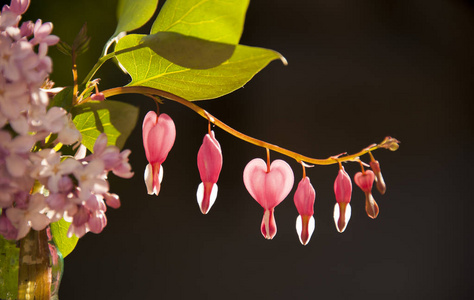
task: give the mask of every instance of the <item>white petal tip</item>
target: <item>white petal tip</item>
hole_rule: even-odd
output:
[[[211,190],[208,200],[205,200],[205,193],[204,184],[205,183],[201,182],[198,187],[197,193],[196,193],[198,205],[199,205],[200,209],[203,214],[207,214],[215,202],[216,201],[218,189],[217,184],[213,183]],[[208,203],[205,202],[208,201]]]
[[[351,207],[350,203],[347,203],[345,209],[344,217],[340,219],[340,211],[341,207],[338,202],[337,204],[336,202],[334,209],[334,219],[336,227],[339,233],[343,233],[345,230],[350,219],[351,215]]]
[[[307,230],[303,230],[304,228],[303,220],[300,214],[297,218],[296,223],[296,230],[298,234],[299,238],[299,239],[302,245],[307,245],[309,242],[314,231],[315,227],[315,220],[313,216],[309,218],[307,226]]]

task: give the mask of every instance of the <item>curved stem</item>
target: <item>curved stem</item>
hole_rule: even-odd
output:
[[[138,49],[143,47],[143,45],[139,45],[128,48],[122,49],[118,51],[112,52],[106,55],[101,57],[93,67],[89,73],[87,75],[83,81],[82,84],[87,84],[92,78],[101,66],[108,60],[118,55],[134,50]]]
[[[185,99],[171,93],[153,88],[149,87],[135,86],[130,86],[128,87],[118,87],[102,91],[102,92],[106,98],[117,95],[131,93],[155,95],[177,102],[191,109],[218,127],[232,135],[251,144],[277,152],[292,158],[299,162],[305,162],[317,165],[330,165],[353,160],[371,151],[381,148],[388,148],[393,144],[398,142],[396,139],[388,137],[380,144],[374,144],[356,153],[340,157],[339,156],[334,156],[324,159],[311,158],[278,146],[246,135],[232,128],[215,117],[197,105]]]

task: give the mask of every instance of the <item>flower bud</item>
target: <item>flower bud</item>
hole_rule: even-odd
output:
[[[296,228],[300,241],[305,246],[309,241],[314,230],[315,226],[315,221],[313,216],[314,212],[315,191],[312,185],[311,185],[309,177],[304,177],[300,182],[294,196],[295,205],[298,211],[299,215],[296,222]]]
[[[223,161],[221,149],[220,145],[216,139],[213,130],[212,132],[204,137],[203,143],[199,150],[197,158],[197,163],[202,183],[199,185],[197,193],[197,201],[203,214],[207,214],[217,198],[217,181],[222,167]]]
[[[385,194],[386,190],[386,185],[384,181],[384,179],[382,175],[379,162],[376,160],[372,160],[370,163],[370,165],[372,169],[375,174],[375,180],[377,189],[382,195]]]
[[[355,182],[361,189],[365,193],[366,199],[366,206],[365,204],[367,215],[373,219],[377,217],[379,210],[378,206],[373,197],[371,192],[373,184],[375,177],[374,173],[370,170],[366,170],[364,173],[360,172],[356,173],[354,177]]]
[[[342,166],[341,166],[337,177],[334,184],[334,190],[337,202],[334,209],[334,215],[333,215],[336,227],[338,232],[342,233],[346,228],[351,216],[351,208],[350,203],[351,199],[352,187],[351,179]]]

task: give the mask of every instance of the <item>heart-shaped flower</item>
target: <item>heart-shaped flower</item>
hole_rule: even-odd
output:
[[[149,163],[146,168],[144,176],[148,194],[158,194],[160,190],[160,186],[163,176],[163,168],[161,165],[165,160],[174,143],[176,135],[176,131],[174,123],[170,117],[166,114],[160,114],[159,116],[153,111],[149,111],[144,119],[142,130],[144,147],[146,156]]]
[[[274,215],[274,208],[285,199],[293,187],[294,177],[291,167],[285,162],[281,160],[274,160],[269,167],[262,159],[256,158],[248,163],[244,170],[243,177],[245,186],[251,195],[264,209],[264,214],[261,226],[262,235],[267,239],[272,239],[276,234],[277,230]]]
[[[379,212],[379,208],[371,193],[375,176],[374,172],[370,170],[366,170],[363,172],[359,172],[355,174],[354,179],[355,182],[361,189],[365,194],[366,198],[366,204],[365,204],[367,215],[373,219],[377,217]]]

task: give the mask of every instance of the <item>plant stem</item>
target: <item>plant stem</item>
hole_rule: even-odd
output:
[[[106,55],[101,57],[93,67],[89,73],[87,75],[83,81],[82,84],[86,84],[92,80],[92,78],[101,66],[108,60],[118,55],[123,54],[127,52],[142,48],[145,47],[142,45],[139,45],[128,48],[122,49],[118,51],[112,52]]]
[[[324,159],[311,158],[278,146],[246,135],[234,129],[213,116],[205,110],[190,101],[168,92],[149,87],[137,86],[130,86],[128,87],[118,87],[102,91],[102,92],[106,98],[116,95],[134,93],[148,95],[156,95],[179,103],[191,109],[218,127],[240,139],[260,147],[269,149],[276,152],[283,154],[294,159],[298,162],[304,162],[316,165],[330,165],[347,161],[352,161],[369,152],[381,148],[388,148],[388,145],[399,142],[395,139],[388,137],[380,144],[373,144],[366,148],[356,153],[340,157],[340,155],[334,156]]]

